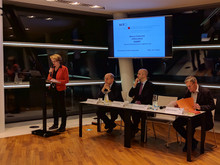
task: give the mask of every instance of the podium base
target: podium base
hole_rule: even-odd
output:
[[[32,134],[44,137],[48,137],[53,136],[61,134],[59,133],[50,131],[46,131],[42,130],[38,129],[40,130],[36,130],[32,131]]]

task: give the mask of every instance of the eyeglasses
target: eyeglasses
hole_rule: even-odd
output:
[[[192,88],[195,84],[196,83],[192,83],[187,85],[186,84],[187,88]]]

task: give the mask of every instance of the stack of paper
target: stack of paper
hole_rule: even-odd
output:
[[[183,108],[167,107],[166,106],[165,111],[166,113],[175,114],[183,114],[184,110]]]
[[[195,110],[193,107],[195,103],[194,104],[194,100],[191,96],[190,98],[186,98],[178,100],[177,103],[180,108],[184,108],[184,110],[195,114],[199,114],[200,112]]]

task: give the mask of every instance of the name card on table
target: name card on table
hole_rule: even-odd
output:
[[[86,103],[95,104],[99,103],[98,102],[98,99],[87,99]]]
[[[117,101],[113,101],[111,104],[112,106],[119,107],[123,107],[124,106],[124,102]]]
[[[166,107],[165,110],[166,113],[175,114],[183,114],[184,110],[184,108],[180,108],[170,107]]]
[[[142,110],[147,110],[148,106],[149,105],[137,104],[131,104],[131,108],[133,109]]]

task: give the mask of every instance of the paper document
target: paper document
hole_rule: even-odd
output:
[[[95,104],[99,103],[98,102],[98,99],[89,99],[89,97],[86,101],[86,103]]]
[[[167,107],[166,106],[165,111],[166,113],[175,114],[183,114],[184,110],[183,108]]]
[[[184,108],[185,111],[189,111],[189,112],[197,114],[201,112],[197,111],[193,108],[194,104],[194,100],[191,96],[190,98],[185,98],[178,100],[177,99],[177,103],[180,108]]]

